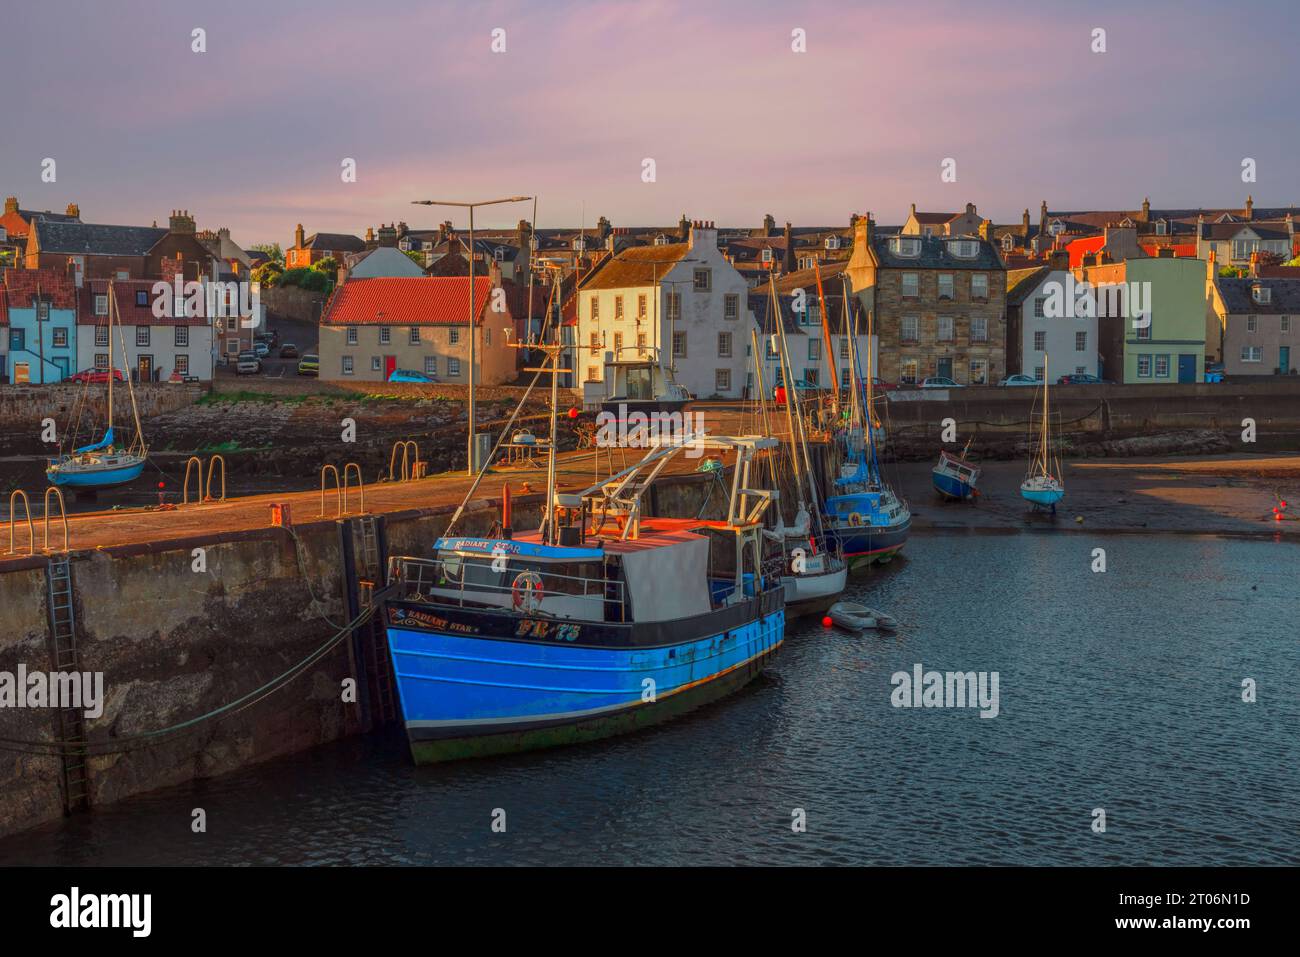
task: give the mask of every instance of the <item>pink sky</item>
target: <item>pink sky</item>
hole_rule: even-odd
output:
[[[881,223],[900,223],[912,201],[923,209],[959,209],[968,201],[1000,223],[1045,199],[1055,209],[1136,207],[1148,195],[1155,206],[1241,205],[1249,191],[1259,205],[1287,205],[1300,193],[1290,47],[1300,22],[1292,4],[1131,3],[890,3],[666,2],[435,3],[351,2],[194,4],[141,0],[99,4],[44,0],[9,16],[5,137],[0,144],[0,188],[30,208],[60,209],[75,200],[87,222],[163,223],[172,207],[189,208],[202,228],[231,227],[238,242],[290,241],[295,222],[316,230],[355,232],[390,220],[431,227],[445,215],[408,205],[416,198],[480,199],[517,194],[539,195],[538,225],[666,223],[686,216],[755,227],[766,213],[801,224],[847,223],[850,212],[871,210]],[[531,217],[531,204],[483,212],[484,226]],[[1242,184],[1239,164],[1248,155],[1258,161],[1258,183]],[[358,182],[345,185],[338,174],[343,157],[357,159]],[[1106,28],[1108,53],[1090,52],[1092,28]],[[40,162],[57,159],[58,182],[41,183]],[[957,183],[940,182],[940,161],[956,159]],[[190,31],[207,30],[207,53],[192,53]],[[807,31],[807,53],[791,52],[793,29]],[[506,29],[506,53],[491,52],[492,30]],[[656,160],[657,181],[641,182],[642,159]]]

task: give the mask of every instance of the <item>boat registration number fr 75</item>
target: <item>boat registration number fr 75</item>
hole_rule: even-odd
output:
[[[516,635],[520,637],[534,637],[541,638],[552,637],[557,640],[570,641],[576,640],[581,630],[580,625],[536,619],[522,619],[517,626]]]

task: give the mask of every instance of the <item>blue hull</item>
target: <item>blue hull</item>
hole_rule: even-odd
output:
[[[65,488],[106,488],[129,483],[140,477],[144,467],[143,461],[134,465],[94,472],[65,472],[61,471],[47,472],[47,477],[51,484]]]
[[[1045,507],[1052,507],[1062,499],[1064,494],[1064,490],[1051,490],[1033,491],[1021,489],[1021,494],[1023,498],[1033,504]]]
[[[844,557],[856,567],[876,561],[887,561],[903,547],[910,531],[910,517],[904,524],[890,528],[869,526],[834,525],[828,528],[827,537],[838,542],[842,549]]]
[[[967,483],[952,475],[932,471],[932,481],[935,489],[946,497],[959,500],[965,500],[971,498],[974,494],[975,489],[973,485]]]
[[[501,613],[393,603],[386,607],[388,637],[402,714],[416,763],[526,750],[606,737],[671,718],[746,683],[765,666],[783,642],[784,614],[779,597],[762,601],[763,612],[726,629],[689,640],[671,641],[672,635],[699,629],[699,621],[641,626],[523,619]],[[670,643],[646,645],[659,637]]]

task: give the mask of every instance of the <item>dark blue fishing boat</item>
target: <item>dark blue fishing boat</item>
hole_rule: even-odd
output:
[[[550,456],[547,507],[540,530],[514,536],[504,515],[502,535],[485,538],[446,535],[434,542],[432,558],[398,557],[391,559],[388,594],[382,607],[403,717],[416,763],[534,749],[601,738],[661,722],[742,687],[769,663],[783,643],[784,591],[780,577],[763,575],[762,527],[771,492],[742,487],[756,450],[779,444],[767,437],[724,438],[695,435],[651,449],[640,462],[576,494],[556,494],[553,443],[544,443]],[[673,455],[698,446],[736,454],[736,469],[726,521],[641,517],[641,496]]]
[[[942,449],[938,463],[932,470],[932,485],[944,498],[959,501],[965,501],[978,495],[976,487],[981,471],[979,466],[966,459],[970,446],[969,440],[961,456],[953,455]]]

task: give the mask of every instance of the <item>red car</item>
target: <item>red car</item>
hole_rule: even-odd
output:
[[[87,382],[96,383],[107,383],[109,373],[107,369],[93,368],[80,371],[70,377],[70,381],[78,384]],[[115,381],[120,382],[125,381],[122,370],[114,369]]]

